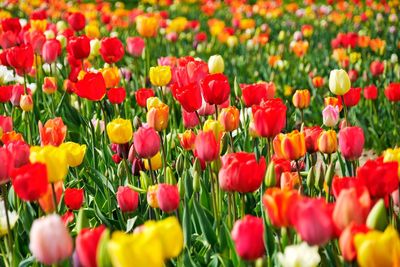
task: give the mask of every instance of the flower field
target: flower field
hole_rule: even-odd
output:
[[[327,266],[400,267],[400,207],[399,192],[400,170],[400,0],[339,1],[185,0],[108,1],[2,0],[0,6],[0,266],[152,267],[193,266],[261,266],[306,267]]]

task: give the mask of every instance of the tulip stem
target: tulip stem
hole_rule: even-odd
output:
[[[12,267],[13,265],[13,258],[12,254],[13,246],[13,242],[11,233],[11,229],[9,217],[8,208],[7,187],[7,186],[5,183],[1,186],[2,190],[3,200],[6,218],[7,230],[7,240],[9,249],[10,257],[10,261]]]
[[[304,122],[304,110],[302,109],[300,109],[301,117],[301,126]]]
[[[201,130],[203,127],[203,126],[201,118],[198,112],[199,111],[195,111],[195,113],[198,119],[200,126]]]
[[[245,214],[245,207],[246,203],[245,199],[245,195],[244,193],[239,196],[241,196],[242,204],[241,209],[242,207],[242,218],[244,218]]]
[[[348,119],[347,121],[348,116],[348,112],[347,107],[344,101],[344,96],[340,96],[342,100],[342,102],[344,109],[344,114],[345,122],[344,126],[347,126],[348,124]]]
[[[149,166],[150,171],[150,175],[152,179],[153,185],[157,184],[156,183],[156,182],[153,171],[151,161],[151,159],[147,159]]]
[[[215,104],[215,120],[219,121],[218,120],[218,106],[219,105]]]
[[[232,132],[229,132],[230,137],[230,141],[232,150],[232,152],[235,152],[234,145],[234,141],[233,137]]]
[[[54,209],[55,213],[58,213],[58,209],[57,200],[56,192],[54,183],[52,181],[51,186],[53,199]]]
[[[167,162],[166,155],[166,151],[164,145],[164,139],[165,135],[164,134],[160,134],[161,147],[162,151],[163,159],[163,167],[164,183],[166,179],[165,180],[166,172],[166,166]]]

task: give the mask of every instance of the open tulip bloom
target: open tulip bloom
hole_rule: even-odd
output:
[[[0,266],[114,266],[118,267],[211,266],[263,266],[306,267],[326,266],[395,267],[400,265],[400,69],[399,61],[400,37],[400,4],[397,0],[375,1],[239,1],[151,0],[129,1],[2,1],[0,9]]]

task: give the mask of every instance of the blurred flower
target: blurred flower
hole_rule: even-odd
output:
[[[324,99],[324,103],[325,107],[329,106],[337,107],[339,112],[341,111],[343,107],[342,105],[342,101],[340,97],[325,97]]]
[[[286,112],[287,108],[281,99],[277,98],[275,99],[263,100],[260,105],[252,105],[252,112],[254,121],[254,125],[257,132],[260,136],[270,138],[274,137],[282,131],[286,124]]]
[[[0,102],[2,103],[6,103],[10,101],[12,96],[13,85],[2,85],[4,86],[0,86]],[[1,76],[0,78],[0,84],[1,82]]]
[[[158,184],[154,184],[156,185],[149,186],[147,190],[147,202],[149,206],[153,208],[157,208],[159,207],[157,195],[158,188]]]
[[[14,169],[14,155],[5,147],[0,147],[0,184],[3,184],[8,182],[12,173]]]
[[[111,104],[119,104],[123,103],[126,97],[126,91],[123,87],[120,87],[116,88],[110,88],[107,92],[107,96]]]
[[[85,18],[85,17],[82,13],[78,12],[74,12],[68,16],[68,22],[71,27],[74,31],[80,31],[84,29],[86,23]]]
[[[290,190],[299,189],[301,182],[298,172],[291,172],[291,170],[287,171],[285,171],[281,173],[280,180],[280,188],[283,190]]]
[[[65,126],[61,117],[57,117],[53,119],[50,119],[43,125],[41,121],[39,121],[39,130],[41,142],[42,147],[43,146],[49,145],[56,146],[60,146],[64,140],[66,136],[67,132],[67,126]]]
[[[276,91],[275,84],[272,82],[266,83],[268,82],[258,82],[260,83],[250,84],[240,84],[240,87],[242,91],[242,99],[246,107],[250,107],[254,105],[260,105],[260,104],[262,100],[273,99]]]
[[[57,90],[57,85],[56,78],[54,77],[45,77],[43,82],[42,89],[44,93],[48,94],[52,94],[56,92]]]
[[[347,107],[352,107],[357,105],[360,99],[361,93],[361,88],[359,87],[355,88],[350,88],[350,89],[347,93],[343,95],[344,103]]]
[[[116,194],[118,205],[121,211],[124,212],[133,212],[137,209],[139,202],[139,194],[128,186],[119,186]]]
[[[277,255],[279,263],[283,266],[288,267],[317,267],[321,261],[321,258],[318,252],[318,246],[308,246],[306,242],[301,243],[296,245],[292,245],[285,247],[284,253],[280,252]]]
[[[13,47],[8,49],[6,54],[7,60],[10,66],[14,68],[18,74],[22,75],[26,74],[30,72],[34,61],[34,52],[32,46],[29,44],[25,44],[27,45],[15,46]]]
[[[35,163],[31,164],[29,163],[19,168],[15,169],[11,176],[11,180],[14,190],[18,197],[26,201],[36,201],[47,192],[48,179],[46,165],[39,163]],[[4,159],[1,161],[4,162]]]
[[[84,189],[72,188],[67,188],[64,193],[64,201],[67,207],[71,210],[79,210],[81,207],[83,203],[84,199]]]
[[[79,97],[87,99],[93,101],[98,101],[102,100],[106,93],[106,84],[104,79],[101,73],[86,73],[83,78],[76,83],[76,88],[75,92]]]
[[[128,37],[126,40],[126,48],[129,54],[135,57],[137,57],[141,56],[145,47],[145,42],[143,38],[139,37]]]
[[[53,193],[52,186],[49,182],[47,185],[47,189],[44,195],[40,197],[38,201],[41,209],[47,214],[52,213],[56,211],[56,208],[54,204],[54,199],[56,199],[56,205],[58,206],[60,202],[63,191],[63,181],[54,182],[55,194]]]
[[[208,61],[208,67],[210,74],[221,73],[225,72],[224,71],[224,61],[221,55],[214,55],[210,57]]]
[[[341,234],[339,240],[339,246],[344,259],[347,261],[353,261],[356,257],[357,254],[354,242],[354,237],[359,233],[366,233],[369,231],[368,227],[363,224],[359,225],[352,223],[344,229],[344,230]]]
[[[296,90],[296,91],[293,96],[292,100],[293,104],[296,108],[303,109],[307,108],[310,104],[310,94],[309,90]]]
[[[13,127],[13,122],[11,117],[10,116],[6,116],[0,115],[0,128],[1,128],[3,133],[6,133],[12,131]]]
[[[327,154],[331,154],[337,151],[337,146],[338,146],[337,142],[337,138],[336,133],[334,130],[326,130],[321,133],[318,139],[318,150],[323,153]]]
[[[329,88],[332,93],[339,96],[346,94],[350,89],[350,80],[348,74],[342,69],[339,70],[335,69],[330,72],[329,83]]]
[[[158,26],[158,22],[156,18],[152,16],[147,16],[141,15],[137,17],[136,18],[136,29],[139,34],[143,37],[155,37],[157,34]]]
[[[364,98],[370,100],[376,100],[378,96],[378,90],[376,86],[374,85],[368,85],[370,86],[366,86],[363,91],[364,93]]]
[[[339,148],[342,155],[346,160],[355,160],[362,156],[361,155],[363,151],[365,141],[364,138],[363,128],[355,126],[353,127],[348,127],[342,128],[339,132],[338,136],[339,140]]]
[[[38,162],[46,164],[49,182],[53,183],[59,181],[63,181],[68,173],[68,166],[66,153],[63,149],[49,145],[42,147],[31,147],[30,160],[33,163]]]
[[[101,225],[92,229],[88,228],[82,229],[79,233],[76,238],[76,252],[80,263],[85,267],[98,267],[97,260],[97,252],[100,239],[105,229],[105,225]]]
[[[160,169],[162,166],[162,161],[160,152],[157,153],[157,154],[150,159],[148,159],[144,160],[145,169],[148,170],[150,170],[149,160],[151,164],[151,169],[154,170],[152,171]]]
[[[100,70],[105,82],[106,88],[110,88],[117,87],[119,83],[120,79],[120,76],[119,71],[117,67],[107,67]]]
[[[181,109],[182,115],[183,124],[185,128],[193,128],[197,126],[199,124],[199,120],[195,112],[190,113],[188,112],[182,107]]]
[[[295,130],[290,133],[284,134],[281,133],[276,136],[273,141],[273,147],[275,152],[278,157],[283,158],[289,160],[297,160],[304,156],[306,152],[305,136],[303,132],[299,132],[298,130]]]
[[[203,132],[212,131],[214,135],[216,140],[219,141],[221,138],[224,131],[224,128],[222,124],[217,120],[215,120],[210,118],[206,120],[203,126]]]
[[[111,142],[117,144],[124,144],[129,143],[132,139],[133,132],[131,120],[128,120],[120,118],[117,118],[108,123],[106,128],[108,136]]]
[[[19,105],[22,110],[26,112],[29,112],[33,110],[33,100],[31,95],[29,94],[25,94],[21,95],[21,96]]]
[[[13,167],[18,168],[28,163],[29,163],[30,148],[28,144],[21,140],[17,140],[15,141],[11,141],[7,143],[4,144],[3,148],[5,148],[12,154],[10,155],[5,154],[5,156],[9,158],[7,160],[2,160],[3,164],[8,164],[8,160],[12,160],[13,164],[12,163]],[[4,167],[1,169],[7,173],[7,167]],[[0,176],[4,177],[4,174],[0,175]],[[3,156],[4,157],[4,153],[1,153]],[[1,147],[0,150],[2,150]]]
[[[397,162],[398,164],[398,168],[399,180],[400,178],[400,148],[396,148],[392,149],[390,148],[386,150],[385,150],[383,154],[384,158],[384,162]]]
[[[115,63],[121,60],[124,55],[124,47],[121,41],[116,37],[107,37],[102,39],[101,44],[100,51],[99,49],[100,54],[105,62],[110,64]]]
[[[7,222],[6,212],[4,204],[4,200],[1,200],[0,203],[0,237],[1,237],[8,233],[8,229]],[[16,211],[12,211],[8,210],[8,218],[10,226],[10,230],[12,230],[17,222],[19,217]]]
[[[224,103],[228,99],[230,95],[230,88],[228,80],[225,75],[220,73],[210,74],[204,78],[201,82],[201,87],[204,99],[208,104],[213,105],[220,105]]]
[[[170,81],[172,76],[170,67],[168,66],[159,66],[155,67],[151,67],[150,70],[149,75],[151,83],[155,86],[157,86],[161,87],[162,86],[166,86]]]
[[[279,188],[270,188],[265,191],[263,198],[263,203],[268,215],[268,217],[272,225],[276,227],[287,227],[291,225],[290,220],[291,209],[293,208],[296,201],[300,196],[298,195],[297,191],[293,190],[283,190]]]
[[[381,62],[377,60],[376,60],[372,62],[371,61],[370,67],[370,71],[373,76],[377,76],[381,75],[384,71],[384,63]]]
[[[45,41],[42,47],[41,54],[44,62],[50,64],[56,61],[57,59],[61,54],[61,43],[56,39],[51,39]]]
[[[199,131],[196,137],[195,144],[195,155],[202,161],[209,162],[213,161],[219,157],[220,149],[220,145],[219,140],[216,140],[215,136],[213,132],[214,131]]]
[[[315,76],[312,80],[314,87],[319,88],[321,88],[324,84],[324,78],[320,76]]]
[[[384,92],[385,95],[388,100],[392,102],[399,102],[400,100],[400,83],[390,83],[386,88]]]

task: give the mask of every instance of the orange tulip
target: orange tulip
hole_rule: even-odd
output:
[[[343,108],[341,99],[336,97],[325,97],[324,99],[324,103],[325,107],[329,105],[333,106],[333,107],[337,106],[339,109],[340,112],[342,109]]]
[[[58,117],[57,118],[51,119],[46,122],[44,126],[43,126],[41,122],[39,120],[39,130],[41,141],[42,146],[48,145],[59,146],[64,140],[66,136],[67,130],[67,126],[65,126],[62,120],[62,118]]]
[[[101,70],[101,72],[105,81],[106,87],[107,88],[111,88],[118,87],[118,86],[120,79],[119,71],[117,67],[108,67],[110,68],[105,68]]]
[[[147,114],[147,121],[150,127],[154,128],[157,131],[161,131],[166,129],[168,125],[169,111],[169,106],[161,102],[156,106],[150,108]]]
[[[51,185],[52,184],[48,184],[48,188],[46,194],[39,198],[39,202],[40,206],[45,213],[51,213],[55,211],[53,193]],[[56,195],[57,205],[60,201],[63,190],[63,182],[61,181],[54,184]]]
[[[239,110],[235,107],[231,106],[221,110],[221,112],[219,116],[219,121],[222,125],[223,126],[225,131],[228,132],[230,132],[237,129],[239,126]]]
[[[269,218],[272,224],[277,227],[286,227],[290,226],[290,211],[289,211],[291,207],[294,207],[293,203],[299,198],[297,191],[293,190],[282,190],[278,188],[270,188],[265,191],[263,198],[263,203],[266,210]]]
[[[144,37],[155,37],[157,34],[158,27],[158,23],[157,18],[153,17],[145,16],[141,15],[136,18],[136,28],[139,34]]]
[[[305,155],[306,151],[305,138],[304,133],[297,130],[295,130],[290,133],[286,134],[280,134],[275,137],[273,141],[273,147],[275,152],[279,158],[283,158],[289,160],[297,160]]]
[[[296,90],[296,91],[293,96],[292,100],[293,104],[296,108],[303,109],[307,108],[310,104],[310,94],[309,90],[305,89],[306,90]]]
[[[181,146],[186,150],[192,150],[194,149],[194,145],[196,138],[196,137],[195,133],[191,130],[187,130],[183,133],[179,133],[178,136]]]
[[[298,172],[283,172],[281,175],[280,179],[281,187],[282,190],[290,190],[297,189],[299,188],[301,184],[300,177],[299,178]]]
[[[319,88],[323,86],[324,85],[324,81],[323,77],[319,76],[315,76],[312,80],[314,87]]]
[[[1,140],[3,144],[6,144],[10,142],[17,141],[24,141],[23,135],[14,131],[10,131],[10,132],[3,133],[2,137],[1,135]]]
[[[323,153],[327,154],[331,154],[337,151],[337,149],[338,145],[336,132],[333,130],[326,130],[328,131],[323,131],[320,135],[318,139],[318,150]]]

